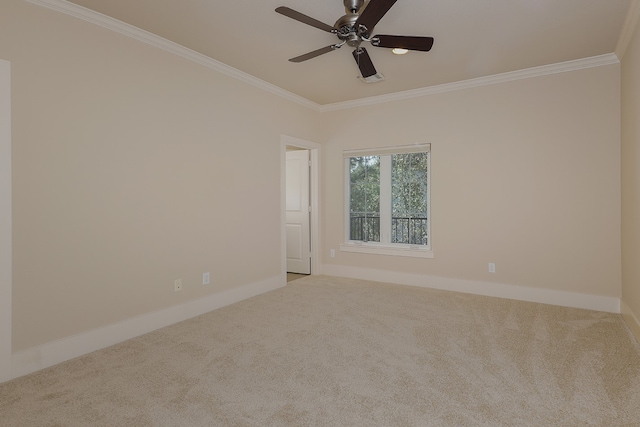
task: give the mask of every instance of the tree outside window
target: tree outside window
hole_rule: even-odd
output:
[[[367,241],[380,241],[380,157],[377,156],[350,157],[350,240]]]

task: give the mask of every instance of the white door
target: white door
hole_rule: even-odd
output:
[[[309,150],[304,150],[286,151],[286,241],[287,271],[293,273],[310,274],[311,270],[309,193]]]

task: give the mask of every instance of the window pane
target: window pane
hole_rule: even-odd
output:
[[[379,156],[350,157],[350,240],[371,241],[380,241],[380,222],[379,218],[380,206],[380,160]]]
[[[419,245],[428,245],[427,196],[428,153],[392,154],[392,209],[391,242]]]

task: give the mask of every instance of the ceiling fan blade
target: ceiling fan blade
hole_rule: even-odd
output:
[[[370,57],[365,48],[359,47],[353,51],[353,55],[359,68],[363,78],[365,78],[378,74],[374,66]]]
[[[388,11],[393,6],[397,0],[370,0],[362,13],[358,18],[356,22],[356,28],[359,28],[361,25],[367,28],[370,32],[373,28]]]
[[[305,54],[300,56],[289,59],[289,61],[297,63],[302,62],[308,60],[337,49],[336,45],[330,45]]]
[[[371,44],[376,47],[395,48],[401,48],[411,50],[422,51],[426,52],[430,51],[434,42],[434,37],[409,36],[387,35],[376,35],[371,40]]]
[[[287,7],[282,6],[275,9],[276,12],[293,19],[306,24],[327,32],[332,32],[334,31],[333,27],[329,25],[308,16]]]

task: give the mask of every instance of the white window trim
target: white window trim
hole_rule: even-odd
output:
[[[428,214],[427,218],[428,240],[428,246],[393,243],[387,243],[354,241],[349,239],[349,231],[350,223],[349,216],[350,194],[349,159],[352,157],[397,154],[423,152],[430,152],[430,144],[415,144],[415,145],[370,149],[348,150],[343,151],[344,215],[344,243],[339,245],[340,251],[345,252],[421,258],[434,258],[434,253],[432,249],[431,216],[431,201],[430,197],[431,187],[431,158],[430,154],[427,174],[427,198]],[[386,219],[390,220],[390,213],[380,211],[380,222]]]
[[[382,255],[393,256],[399,256],[421,258],[434,258],[434,252],[430,249],[416,245],[394,244],[387,244],[375,242],[363,242],[349,241],[339,245],[340,251],[347,252]]]

